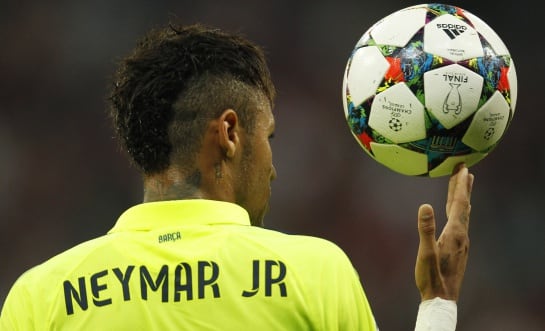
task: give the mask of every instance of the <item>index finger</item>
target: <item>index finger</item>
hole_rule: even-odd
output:
[[[467,230],[469,223],[470,202],[471,194],[474,178],[473,174],[469,173],[468,169],[465,165],[461,165],[451,177],[449,184],[447,203],[447,223],[446,227],[453,227],[463,226],[463,229]]]

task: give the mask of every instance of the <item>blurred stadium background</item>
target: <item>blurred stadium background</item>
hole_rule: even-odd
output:
[[[418,241],[415,218],[418,205],[427,201],[435,206],[437,215],[444,215],[447,179],[407,178],[382,167],[367,157],[351,136],[342,115],[341,84],[345,63],[357,39],[370,25],[387,14],[417,2],[388,0],[376,1],[326,0],[306,1],[183,1],[102,0],[86,1],[3,1],[0,12],[0,249],[0,303],[19,274],[67,248],[107,232],[124,209],[141,201],[141,185],[137,174],[118,150],[105,110],[108,80],[117,58],[127,53],[140,35],[153,26],[175,19],[183,23],[201,22],[234,31],[239,31],[266,48],[278,93],[276,109],[277,130],[273,145],[278,178],[273,184],[272,209],[266,220],[267,227],[291,233],[317,235],[334,241],[348,253],[359,273],[382,331],[413,329],[419,296],[414,284],[413,268]],[[470,258],[459,305],[459,330],[545,330],[545,220],[543,206],[545,199],[545,151],[542,128],[545,118],[542,102],[544,65],[543,21],[539,12],[524,1],[500,1],[493,2],[457,1],[448,3],[463,7],[486,21],[506,42],[518,68],[519,94],[516,115],[503,141],[487,158],[471,169],[477,175],[473,197]]]

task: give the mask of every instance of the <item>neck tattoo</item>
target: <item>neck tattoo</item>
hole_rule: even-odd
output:
[[[223,178],[222,170],[221,167],[221,163],[220,165],[219,163],[214,165],[215,172],[215,176],[216,180]]]

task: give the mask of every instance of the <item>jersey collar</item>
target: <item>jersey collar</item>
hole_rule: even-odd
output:
[[[147,231],[158,228],[180,225],[203,225],[226,224],[250,225],[249,215],[245,209],[233,203],[219,201],[199,199],[192,200],[180,200],[153,202],[149,202],[136,205],[125,211],[119,218],[115,225],[108,233],[127,231]]]

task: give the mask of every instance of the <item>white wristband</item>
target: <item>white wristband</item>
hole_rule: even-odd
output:
[[[442,299],[442,298],[437,297],[430,300],[426,300],[420,303],[416,322],[415,331],[453,331],[456,329],[457,319],[457,306],[455,301]]]

